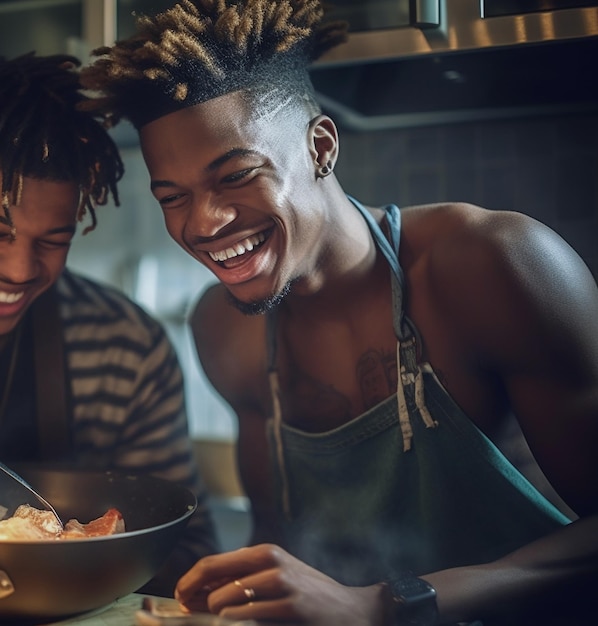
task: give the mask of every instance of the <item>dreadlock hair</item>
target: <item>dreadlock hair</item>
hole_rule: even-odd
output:
[[[168,113],[192,106],[230,92],[242,90],[256,97],[254,103],[277,108],[294,98],[319,111],[307,69],[309,64],[329,49],[346,39],[346,26],[344,22],[322,22],[324,11],[319,0],[181,0],[171,8],[154,16],[137,16],[137,34],[110,47],[98,48],[91,53],[99,59],[82,70],[82,81],[86,88],[102,94],[82,106],[100,113],[116,122],[124,116],[138,128]]]
[[[106,205],[110,193],[118,206],[117,182],[123,177],[124,169],[117,147],[101,123],[92,114],[77,110],[77,105],[89,98],[82,94],[77,69],[81,64],[77,58],[67,55],[37,56],[32,52],[11,60],[0,58],[0,170],[2,178],[1,199],[3,214],[0,220],[11,228],[12,240],[16,234],[11,214],[11,206],[20,205],[24,177],[46,180],[74,182],[80,186],[80,197],[77,218],[80,222],[88,211],[93,223],[85,229],[83,234],[94,229],[97,223],[95,205]]]

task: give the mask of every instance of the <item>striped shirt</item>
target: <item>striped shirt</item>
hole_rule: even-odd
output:
[[[186,530],[171,563],[164,571],[167,596],[171,593],[175,580],[202,556],[216,551],[215,531],[206,503],[207,496],[200,479],[189,436],[184,396],[184,382],[176,353],[162,325],[116,289],[79,276],[65,269],[56,284],[59,297],[59,307],[64,329],[64,347],[67,366],[66,377],[70,384],[70,398],[72,426],[72,455],[76,467],[95,470],[110,470],[151,474],[181,483],[191,489],[197,496],[198,507]],[[163,592],[166,588],[158,586],[159,578],[147,592]]]

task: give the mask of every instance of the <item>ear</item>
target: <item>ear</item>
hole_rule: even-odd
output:
[[[332,119],[325,115],[319,115],[310,121],[308,131],[309,149],[313,160],[317,168],[328,167],[330,172],[334,168],[338,156],[339,142],[337,129]]]

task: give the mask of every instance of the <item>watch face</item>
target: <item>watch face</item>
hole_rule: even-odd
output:
[[[419,578],[413,577],[398,581],[396,590],[398,593],[399,598],[404,598],[408,603],[413,604],[428,600],[436,597],[436,592],[432,586],[424,580]]]
[[[436,590],[428,583],[422,579],[414,577],[408,577],[390,583],[390,587],[397,603],[396,618],[397,625],[426,626],[430,626],[436,623],[438,613],[436,601]]]

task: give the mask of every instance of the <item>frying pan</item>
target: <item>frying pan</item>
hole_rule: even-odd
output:
[[[74,517],[84,524],[101,516],[110,508],[115,507],[123,514],[126,530],[123,534],[77,540],[58,540],[14,542],[0,541],[0,623],[15,623],[25,620],[65,617],[99,608],[140,588],[155,575],[180,536],[197,505],[195,494],[180,485],[151,476],[133,476],[122,473],[36,469],[32,467],[14,466],[17,472],[52,503],[63,521]]]

